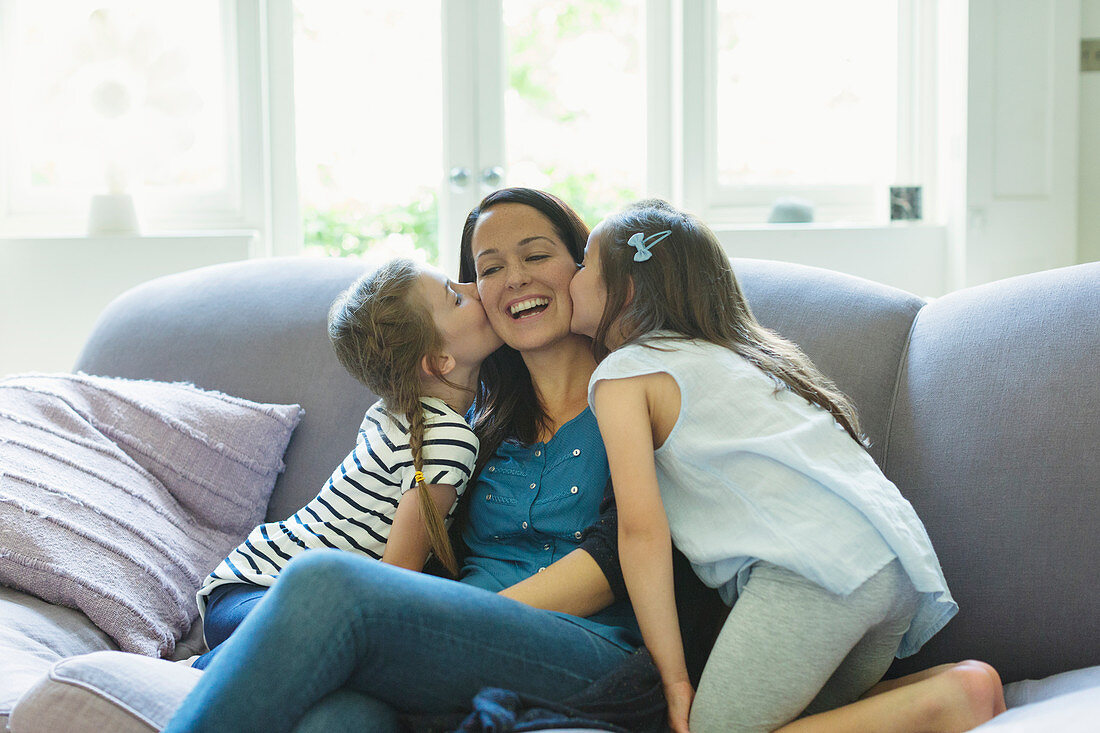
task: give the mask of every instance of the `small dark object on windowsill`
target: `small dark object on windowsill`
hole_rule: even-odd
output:
[[[903,221],[920,220],[922,216],[922,190],[920,186],[890,186],[890,221]]]

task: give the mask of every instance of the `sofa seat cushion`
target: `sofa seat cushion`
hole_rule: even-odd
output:
[[[117,648],[108,636],[99,630],[82,612],[50,604],[35,597],[0,585],[0,731],[18,698],[39,680],[55,662],[70,656]]]
[[[47,731],[142,733],[161,731],[203,672],[178,663],[123,652],[105,651],[78,656],[56,663],[18,702],[8,724],[12,733]]]
[[[1100,684],[1010,708],[1007,711],[975,729],[981,733],[1031,733],[1053,731],[1060,733],[1095,733],[1100,719]],[[1073,675],[1078,673],[1071,672],[1066,674]]]

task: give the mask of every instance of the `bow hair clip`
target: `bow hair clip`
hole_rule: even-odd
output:
[[[645,237],[642,232],[634,233],[628,240],[628,244],[637,250],[633,257],[634,262],[643,262],[649,260],[652,256],[651,249],[658,243],[671,235],[671,230],[667,230]]]

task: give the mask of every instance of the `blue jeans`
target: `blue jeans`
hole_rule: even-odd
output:
[[[204,639],[210,650],[192,663],[193,668],[204,669],[210,664],[222,644],[243,621],[246,616],[254,609],[268,588],[244,583],[231,583],[215,588],[207,598],[203,629]]]
[[[631,652],[574,623],[568,615],[543,611],[478,588],[398,568],[341,551],[310,550],[290,562],[275,583],[218,652],[165,731],[396,731],[399,712],[446,713],[468,709],[471,699],[483,686],[497,686],[558,701],[576,693],[623,661]]]

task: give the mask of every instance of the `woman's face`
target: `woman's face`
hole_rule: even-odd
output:
[[[522,353],[551,347],[570,335],[572,308],[569,292],[569,284],[578,267],[550,221],[536,209],[522,204],[507,203],[497,205],[482,213],[474,228],[471,243],[478,292],[490,324],[506,344]]]

